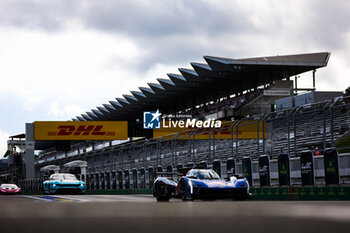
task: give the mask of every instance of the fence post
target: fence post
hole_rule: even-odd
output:
[[[334,126],[334,118],[333,120],[334,116],[334,112],[333,107],[330,108],[331,114],[331,127],[330,125],[331,129],[330,127],[331,137],[331,147],[334,147],[334,134],[333,130]]]
[[[235,129],[236,141],[236,162],[240,161],[239,160],[238,149],[238,128],[242,120],[239,120],[237,124],[236,125]]]
[[[147,163],[147,148],[146,143],[147,145],[147,138],[145,142],[143,145],[143,167],[145,167],[146,169],[147,165],[146,167]]]
[[[295,157],[297,153],[296,138],[296,115],[294,112],[293,117],[293,129],[294,139],[293,137],[294,141],[294,155]]]
[[[231,126],[230,128],[231,132],[231,155],[232,159],[234,157],[234,153],[233,138],[233,127],[236,125],[237,121],[234,121]]]
[[[175,164],[177,167],[177,154],[178,156],[177,151],[177,137],[179,136],[179,132],[175,137]]]
[[[288,154],[290,154],[290,122],[289,113],[287,116],[287,142],[288,150]]]
[[[215,146],[215,126],[213,129],[213,162],[215,159],[215,153],[216,149]]]
[[[263,148],[263,153],[265,154],[266,153],[265,144],[265,119],[263,119],[262,124],[262,134],[263,146],[262,144]]]
[[[327,149],[326,148],[326,110],[324,107],[323,112],[323,150]]]
[[[260,123],[258,118],[257,123],[257,156],[258,158],[260,154],[259,151],[259,123]]]

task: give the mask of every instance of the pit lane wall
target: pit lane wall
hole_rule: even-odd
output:
[[[271,200],[269,201],[278,200],[342,200],[350,200],[350,186],[337,186],[329,187],[323,186],[321,187],[277,187],[255,188],[251,188],[252,200]],[[88,190],[86,195],[151,195],[153,190],[147,189],[140,189],[138,190]],[[28,195],[40,195],[42,191],[23,191],[22,195],[23,194]]]
[[[250,192],[251,192],[253,200],[350,200],[350,186],[333,186],[331,187],[324,186],[320,187],[285,187],[251,188]],[[87,191],[87,194],[96,195],[102,194],[107,195],[127,195],[131,194],[135,195],[142,194],[152,194],[152,190],[148,189],[141,189],[139,190],[105,190],[107,191],[99,190],[95,190]]]

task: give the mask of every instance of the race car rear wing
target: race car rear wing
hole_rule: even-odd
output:
[[[161,172],[155,171],[155,175],[158,176],[172,176],[180,174],[177,172]]]
[[[171,176],[171,177],[176,175],[179,176],[185,176],[189,170],[194,169],[206,169],[202,166],[198,165],[191,167],[186,167],[178,169],[178,171],[176,172],[159,172],[155,170],[155,175],[156,177],[161,176],[165,177],[167,176]]]

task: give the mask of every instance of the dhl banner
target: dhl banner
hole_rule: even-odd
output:
[[[127,121],[88,121],[84,122],[80,121],[35,121],[34,124],[34,136],[35,140],[124,140],[128,138],[128,128]]]
[[[199,140],[204,140],[209,138],[209,133],[211,133],[211,138],[213,138],[213,134],[215,134],[215,139],[231,139],[231,127],[233,130],[233,139],[236,139],[236,126],[238,122],[223,122],[221,128],[215,128],[215,130],[212,128],[190,128],[172,127],[156,129],[153,129],[153,136],[154,138],[167,136],[162,139],[169,139],[173,137],[177,134],[176,139],[183,140],[190,139],[188,138]],[[241,121],[237,127],[237,133],[238,139],[257,139],[258,135],[258,128],[257,121]],[[266,138],[266,122],[259,121],[259,139]],[[264,132],[262,131],[264,127]]]

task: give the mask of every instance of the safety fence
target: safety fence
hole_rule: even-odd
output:
[[[267,156],[263,155],[256,161],[252,161],[249,157],[245,157],[240,163],[235,163],[235,159],[228,159],[224,164],[219,160],[215,160],[211,166],[203,160],[200,164],[190,163],[176,167],[178,168],[167,167],[164,171],[172,172],[183,167],[190,167],[199,166],[205,168],[213,168],[223,179],[235,174],[246,177],[252,188],[253,199],[266,200],[330,200],[348,200],[350,196],[350,154],[339,154],[335,148],[328,148],[323,155],[314,156],[313,151],[306,151],[302,152],[300,157],[296,158],[291,158],[286,154],[280,154],[277,159],[271,159]],[[109,194],[113,195],[138,194],[151,194],[152,186],[157,172],[163,172],[162,166],[156,168],[150,167],[148,169],[134,170],[130,173],[128,170],[124,171],[89,174],[78,177],[86,181],[87,187],[87,194]],[[29,193],[36,194],[41,192],[43,179],[34,179],[32,180],[20,181],[19,184],[23,189],[24,193]]]
[[[240,162],[236,162],[232,157],[225,160],[214,160],[212,164],[205,161],[194,163],[179,164],[175,167],[169,166],[165,167],[161,166],[144,168],[128,170],[108,170],[101,172],[87,173],[86,177],[81,178],[86,181],[89,190],[122,189],[143,189],[150,188],[151,190],[157,172],[167,171],[172,172],[184,167],[189,167],[199,166],[205,168],[211,168],[217,172],[222,178],[226,178],[234,174],[236,174],[246,177],[252,187],[277,186],[289,185],[293,186],[312,185],[328,185],[332,184],[341,185],[350,185],[350,154],[338,154],[336,148],[330,148],[325,150],[325,154],[315,156],[312,151],[306,151],[302,152],[300,157],[290,157],[286,154],[281,154],[276,158],[270,159],[270,157],[265,155],[261,155],[258,160],[253,160],[249,157],[244,157]]]

